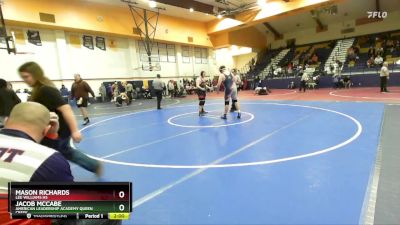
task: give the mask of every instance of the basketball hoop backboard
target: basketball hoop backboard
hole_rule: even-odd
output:
[[[155,63],[154,57],[152,55],[153,46],[158,44],[154,42],[154,38],[157,30],[159,14],[160,14],[160,10],[165,10],[164,8],[156,7],[151,10],[143,8],[137,6],[136,7],[137,3],[129,0],[120,0],[123,2],[128,4],[131,13],[135,24],[135,30],[134,28],[135,33],[139,34],[145,50],[147,55],[146,63],[142,64],[142,70],[147,71],[158,71],[162,69],[159,63]]]

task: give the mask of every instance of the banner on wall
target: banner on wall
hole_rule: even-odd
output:
[[[80,48],[81,46],[81,41],[79,35],[71,34],[69,37],[70,46],[71,44],[73,47]]]
[[[103,37],[98,37],[97,35],[96,40],[96,47],[100,49],[105,51],[106,49],[105,38]]]
[[[94,44],[93,37],[91,36],[83,35],[83,46],[89,49],[94,50]]]
[[[111,49],[117,48],[117,41],[113,39],[109,39],[108,42],[108,47]]]
[[[28,42],[37,46],[42,46],[42,44],[39,31],[33,30],[28,30],[27,32]]]
[[[15,43],[21,45],[25,45],[26,43],[24,33],[22,29],[14,29],[10,31],[13,33],[14,33],[15,41]]]

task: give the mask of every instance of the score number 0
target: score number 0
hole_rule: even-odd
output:
[[[121,199],[123,199],[125,196],[125,192],[123,191],[121,191],[118,193],[118,197]],[[125,207],[123,204],[120,204],[119,206],[119,210],[122,211],[124,211]]]

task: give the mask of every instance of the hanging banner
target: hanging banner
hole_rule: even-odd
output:
[[[83,35],[83,46],[92,50],[94,50],[94,44],[93,37],[91,36]]]
[[[15,43],[19,45],[25,45],[26,43],[26,42],[23,30],[21,29],[12,29],[10,33],[13,33],[15,38]]]
[[[69,37],[69,41],[70,45],[76,48],[81,48],[81,41],[79,35],[71,34]]]
[[[28,42],[37,46],[42,46],[42,44],[40,36],[39,31],[32,30],[28,30],[27,32]]]
[[[96,37],[96,47],[100,49],[105,51],[106,49],[105,38],[103,37]]]
[[[117,48],[117,41],[113,39],[109,39],[108,42],[108,46],[110,49],[114,49]]]

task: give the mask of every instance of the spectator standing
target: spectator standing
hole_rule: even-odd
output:
[[[161,108],[162,94],[163,90],[165,86],[163,80],[162,82],[160,74],[157,74],[157,80],[156,78],[153,82],[153,88],[154,88],[157,99],[157,109],[159,110],[163,108]]]
[[[172,98],[175,96],[174,91],[174,83],[171,79],[168,83],[168,91],[170,95],[171,99]]]
[[[116,101],[116,98],[120,95],[120,91],[118,82],[116,80],[112,86],[112,99],[113,97],[112,101]]]
[[[75,82],[73,84],[71,88],[71,99],[75,99],[76,101],[77,106],[80,110],[84,120],[83,126],[84,124],[84,126],[90,123],[89,117],[87,109],[89,100],[89,92],[95,99],[95,95],[88,83],[81,78],[80,74],[75,74],[74,77]]]
[[[307,72],[304,71],[301,77],[299,92],[300,90],[300,93],[303,89],[303,92],[306,92],[306,84],[309,79],[309,77],[307,73]]]
[[[125,82],[125,88],[127,96],[129,101],[128,100],[128,104],[129,106],[132,102],[133,96],[133,85],[131,83],[127,82]]]
[[[69,96],[70,95],[69,91],[65,86],[63,83],[60,89],[61,96],[63,97],[66,102],[68,102]]]
[[[99,88],[99,92],[103,103],[104,102],[105,102],[107,95],[107,90],[104,84],[105,83],[102,83]]]
[[[61,96],[66,97],[68,98],[69,96],[69,92],[68,88],[66,88],[64,84],[62,85],[61,86],[60,90]]]
[[[19,97],[17,95],[12,89],[8,89],[7,87],[7,83],[4,79],[0,79],[0,127],[2,127],[3,126],[5,117],[8,117],[12,109],[13,109],[15,105],[19,104],[21,101]]]
[[[380,72],[380,85],[382,94],[384,92],[388,92],[387,87],[387,81],[389,78],[389,74],[388,63],[386,62],[384,62]]]

